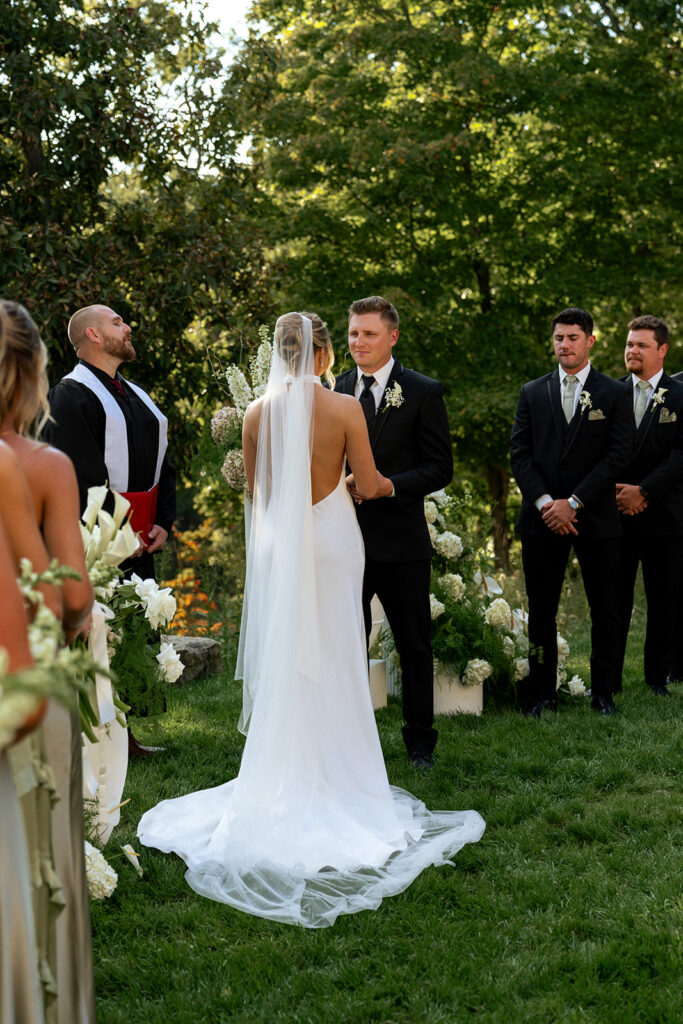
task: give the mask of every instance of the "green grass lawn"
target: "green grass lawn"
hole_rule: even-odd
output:
[[[92,904],[99,1024],[184,1024],[188,1022],[382,1022],[386,1024],[458,1024],[462,1022],[573,1022],[678,1024],[683,1019],[681,714],[683,687],[677,683],[669,700],[646,693],[641,674],[642,611],[637,608],[619,717],[605,719],[591,712],[587,698],[566,698],[558,714],[531,721],[512,710],[487,710],[483,717],[439,718],[438,760],[430,776],[416,775],[406,760],[401,739],[401,711],[396,703],[376,715],[390,781],[414,792],[432,809],[477,809],[488,823],[482,841],[459,852],[454,867],[430,868],[403,894],[385,901],[378,911],[339,918],[333,928],[313,931],[268,922],[201,898],[185,885],[181,860],[142,848],[143,879],[116,855],[119,843],[130,842],[140,850],[134,831],[141,813],[161,799],[223,782],[237,774],[243,739],[236,730],[241,688],[228,676],[173,689],[167,715],[135,725],[141,739],[165,744],[165,753],[130,766],[126,795],[132,797],[105,852],[119,873],[119,886],[110,900]],[[561,625],[573,648],[567,667],[588,678],[589,628],[579,599],[572,601]]]

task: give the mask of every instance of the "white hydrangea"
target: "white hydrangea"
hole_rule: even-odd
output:
[[[431,493],[428,497],[437,503],[437,505],[443,506],[448,504],[450,500],[447,494],[443,488],[439,490]]]
[[[430,611],[432,620],[437,619],[444,612],[445,608],[444,604],[437,599],[434,594],[430,593]]]
[[[85,859],[88,888],[90,896],[94,899],[104,899],[110,896],[115,890],[118,879],[117,873],[108,863],[101,852],[85,840]]]
[[[511,619],[511,611],[508,602],[503,598],[495,598],[485,611],[485,620],[487,624],[497,629],[506,629],[510,627]]]
[[[252,390],[242,370],[238,366],[231,365],[226,372],[226,380],[236,408],[241,417],[253,398]]]
[[[161,643],[159,654],[155,657],[161,668],[162,673],[166,681],[170,683],[176,682],[180,677],[184,670],[184,666],[178,654],[173,647],[171,643]]]
[[[586,688],[584,682],[578,675],[574,675],[571,679],[568,680],[567,685],[570,695],[575,696],[581,696],[585,694]]]
[[[515,633],[515,642],[518,653],[524,656],[528,655],[529,649],[529,642],[528,637],[524,632]]]
[[[512,657],[515,652],[515,644],[513,639],[508,635],[503,635],[502,640],[504,652],[507,657]]]
[[[461,600],[466,591],[466,586],[460,574],[454,574],[450,573],[440,577],[440,583],[448,597],[455,601]]]
[[[428,524],[428,530],[432,547],[436,549],[437,540],[439,535],[437,530],[435,526],[431,524]]]
[[[567,640],[558,633],[557,636],[557,642],[558,658],[562,663],[568,657],[570,650]]]
[[[515,681],[520,681],[530,675],[530,669],[529,660],[525,658],[517,658],[515,661]]]
[[[558,666],[556,677],[556,689],[559,689],[560,686],[567,681],[567,673],[565,669]]]
[[[468,662],[462,677],[462,684],[468,686],[480,685],[492,674],[492,666],[484,659],[475,658]]]
[[[463,550],[463,546],[461,538],[450,531],[445,531],[437,537],[435,546],[437,553],[448,559],[456,559],[462,555]]]
[[[237,490],[243,490],[246,485],[246,477],[244,469],[243,451],[233,450],[228,452],[222,467],[221,472],[228,485]]]
[[[214,415],[211,420],[211,432],[213,440],[217,443],[224,442],[237,428],[241,423],[241,416],[234,407],[226,406],[219,409]]]
[[[436,504],[432,501],[425,499],[424,504],[424,512],[426,520],[428,524],[433,524],[437,521],[438,511]]]

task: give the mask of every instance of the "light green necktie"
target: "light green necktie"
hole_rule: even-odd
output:
[[[635,404],[635,419],[636,427],[639,427],[645,414],[648,404],[648,393],[652,387],[649,381],[639,380],[636,386],[637,394]]]
[[[564,382],[565,386],[564,390],[563,409],[567,423],[569,423],[573,417],[574,411],[574,400],[576,388],[578,381],[578,377],[571,375],[567,375]]]

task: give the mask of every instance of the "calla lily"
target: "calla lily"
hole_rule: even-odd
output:
[[[116,528],[119,529],[130,508],[130,502],[119,493],[113,490],[115,504],[113,518]]]
[[[82,518],[89,530],[92,530],[97,520],[98,514],[103,505],[108,493],[108,488],[104,485],[89,488],[87,493],[88,497],[87,506]]]
[[[101,541],[101,531],[99,526],[94,525],[91,532],[87,548],[85,553],[86,561],[86,565],[89,569],[100,555]]]
[[[521,608],[514,608],[511,613],[511,617],[513,625],[513,630],[516,634],[522,632],[528,621],[528,614]]]
[[[90,532],[83,522],[79,522],[79,526],[84,547],[87,552],[88,545],[90,541]]]
[[[116,526],[114,520],[110,514],[101,509],[98,513],[97,521],[101,531],[102,543],[102,548],[106,549],[109,545],[116,532]]]
[[[127,558],[131,557],[138,549],[140,544],[137,534],[132,529],[131,525],[126,523],[123,528],[119,530],[110,546],[103,554],[103,561],[109,565],[118,565]]]

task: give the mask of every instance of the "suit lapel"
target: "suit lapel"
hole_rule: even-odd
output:
[[[549,377],[547,381],[547,387],[548,397],[551,408],[558,442],[558,446],[562,449],[565,441],[565,422],[564,414],[561,403],[559,370],[556,369]]]
[[[354,394],[356,378],[357,378],[357,370],[354,368],[340,375],[337,379],[336,383],[335,390],[343,394]]]
[[[391,407],[387,407],[385,398],[387,390],[391,389],[400,379],[403,373],[403,368],[399,361],[394,356],[394,363],[376,414],[369,426],[369,433],[371,445],[374,448],[387,421],[391,415],[392,411]]]
[[[569,427],[562,455],[565,458],[574,442],[583,422],[587,417],[587,412],[578,403],[576,410]],[[592,394],[592,390],[598,380],[597,372],[592,367],[582,390]]]

